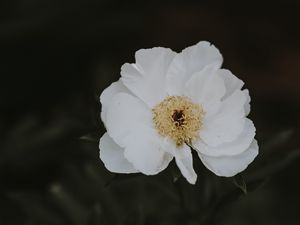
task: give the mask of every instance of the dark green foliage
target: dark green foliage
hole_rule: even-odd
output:
[[[245,210],[249,201],[255,201],[259,196],[261,191],[275,191],[270,178],[293,163],[299,155],[298,151],[283,152],[260,149],[262,156],[241,175],[240,174],[231,179],[218,177],[209,172],[195,155],[194,165],[199,175],[198,180],[195,186],[189,184],[181,175],[174,162],[171,163],[167,170],[156,176],[145,176],[141,174],[124,175],[109,173],[98,158],[98,141],[100,137],[100,132],[86,135],[79,135],[82,126],[73,121],[55,119],[55,123],[41,126],[40,122],[31,118],[26,118],[8,131],[5,137],[6,143],[2,146],[1,159],[2,176],[1,191],[1,205],[0,218],[1,224],[38,224],[61,225],[65,224],[78,225],[118,224],[127,225],[135,224],[139,225],[170,224],[231,224],[231,219]],[[275,142],[287,142],[285,135],[276,136]],[[233,214],[224,215],[224,211],[231,209]],[[256,210],[263,210],[258,203]],[[246,205],[235,207],[237,203]],[[272,140],[268,140],[269,145],[272,145]],[[264,159],[263,154],[269,156]]]

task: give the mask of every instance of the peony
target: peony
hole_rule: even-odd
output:
[[[191,151],[195,150],[200,159],[207,168],[218,176],[230,177],[244,170],[254,159],[258,153],[258,145],[255,139],[255,128],[253,122],[246,117],[250,111],[250,97],[247,89],[241,90],[244,83],[228,70],[221,69],[222,61],[222,56],[216,47],[205,41],[202,41],[195,45],[184,49],[181,53],[177,53],[167,48],[158,47],[138,50],[135,55],[136,62],[132,64],[126,63],[121,67],[121,78],[112,84],[101,93],[100,100],[102,105],[101,118],[107,130],[100,140],[100,158],[109,171],[117,173],[136,173],[140,172],[147,175],[154,175],[165,169],[173,158],[182,174],[191,184],[195,184],[197,176],[193,168],[193,160]]]

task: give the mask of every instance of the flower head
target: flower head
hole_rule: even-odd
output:
[[[193,168],[193,161],[190,146],[197,151],[199,158],[207,168],[217,175],[227,177],[232,176],[244,170],[254,159],[258,153],[258,146],[255,138],[255,128],[252,122],[247,117],[250,111],[250,97],[247,89],[241,90],[244,83],[229,71],[220,68],[223,60],[219,51],[208,42],[203,41],[185,49],[180,53],[176,53],[169,49],[163,48],[142,49],[136,52],[134,64],[125,63],[121,69],[121,78],[104,90],[100,97],[102,105],[101,117],[107,131],[100,140],[100,157],[108,170],[118,173],[134,173],[139,172],[149,175],[157,174],[166,168],[170,162],[174,158],[182,174],[192,184],[196,183],[197,176]]]

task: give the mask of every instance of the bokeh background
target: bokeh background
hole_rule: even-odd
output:
[[[208,3],[200,1],[155,1],[77,0],[10,0],[0,2],[0,195],[0,225],[66,225],[121,225],[216,224],[221,225],[300,224],[299,206],[300,202],[299,160],[300,116],[300,77],[299,73],[300,57],[300,1],[212,1]],[[250,116],[257,128],[257,135],[261,148],[259,157],[242,175],[234,179],[217,177],[204,168],[197,159],[194,163],[199,175],[197,185],[193,186],[187,183],[172,163],[164,173],[149,177],[141,175],[116,175],[108,172],[98,158],[98,140],[105,131],[100,119],[99,94],[112,82],[118,79],[121,65],[126,62],[133,62],[135,50],[156,46],[168,47],[178,51],[201,40],[208,40],[219,48],[224,57],[224,67],[229,69],[246,83],[252,98],[252,110]]]

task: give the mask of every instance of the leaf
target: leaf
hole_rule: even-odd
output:
[[[221,212],[231,204],[237,200],[242,194],[242,192],[237,189],[235,189],[229,192],[228,192],[222,196],[207,209],[204,213],[200,214],[199,215],[199,220],[201,225],[206,225],[215,224],[215,219],[220,212]],[[265,184],[268,180],[266,179],[262,179],[258,180],[252,181],[248,183],[248,188],[249,192],[251,192],[255,190]],[[237,184],[240,189],[240,185],[242,187],[244,186],[239,184],[245,184],[244,180],[241,174],[239,174],[233,178],[236,182],[236,186]],[[238,177],[238,179],[235,178]]]
[[[270,179],[268,178],[264,178],[256,180],[255,180],[248,183],[247,188],[248,192],[252,192],[258,189],[267,183]]]
[[[284,169],[293,163],[294,163],[294,161],[300,158],[300,150],[296,150],[292,151],[283,155],[282,154],[279,156],[271,158],[266,164],[258,168],[249,176],[249,180],[255,180],[262,179],[268,177],[269,177]]]
[[[77,225],[82,225],[87,224],[88,218],[88,209],[75,198],[76,197],[70,194],[72,193],[60,184],[52,184],[50,187],[50,193],[54,203],[68,218],[71,222],[72,224]]]
[[[144,175],[140,173],[137,173],[133,174],[113,174],[113,176],[105,183],[104,188],[106,188],[110,187],[113,183],[121,181],[124,181],[132,179],[143,176]]]
[[[99,138],[94,134],[87,134],[85,135],[80,137],[79,139],[83,141],[91,142],[95,143],[99,142]]]
[[[247,186],[245,181],[242,175],[240,174],[238,174],[233,177],[233,182],[237,188],[238,187],[246,196],[247,192]]]
[[[92,209],[89,216],[88,221],[88,225],[97,225],[101,224],[101,217],[102,212],[101,205],[98,203],[96,203]]]
[[[19,192],[14,192],[8,193],[9,198],[18,204],[22,210],[26,213],[27,216],[31,218],[31,220],[35,222],[35,224],[46,224],[60,225],[65,223],[65,222],[59,213],[56,212],[54,208],[52,208],[50,203],[45,200],[44,196],[41,196],[43,195],[32,192],[28,191],[28,192],[21,191]]]
[[[273,149],[277,147],[279,147],[286,143],[291,137],[294,133],[294,129],[289,129],[280,132],[276,134],[271,138],[264,143],[262,147],[263,150],[264,148],[264,152],[266,152]]]
[[[182,176],[182,174],[175,163],[172,161],[170,164],[168,171],[168,172],[172,178],[172,182],[174,183],[178,182],[178,181]]]

